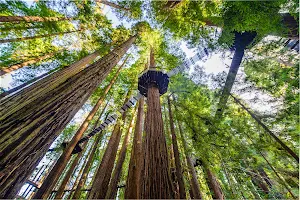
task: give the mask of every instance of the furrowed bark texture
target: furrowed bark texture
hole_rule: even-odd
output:
[[[184,149],[186,158],[189,171],[189,172],[191,176],[190,182],[193,198],[194,199],[203,199],[200,189],[200,186],[198,180],[196,171],[194,167],[193,161],[192,161],[191,157],[188,152],[188,146],[184,136],[183,133],[182,129],[181,124],[182,123],[178,122],[178,126],[181,137],[183,144]],[[176,111],[178,112],[176,108],[175,106]]]
[[[0,16],[0,22],[34,22],[57,21],[71,20],[73,18],[61,17],[48,17],[30,16]]]
[[[159,89],[155,86],[151,86],[153,87],[148,88],[147,101],[148,108],[145,123],[145,130],[146,134],[144,144],[144,168],[142,176],[143,178],[142,183],[141,194],[141,198],[146,199],[174,199],[174,192],[172,187],[172,183],[169,172],[169,162],[166,141],[164,134],[164,129],[160,102],[160,98]],[[155,64],[154,59],[153,50],[151,50],[150,61],[150,68],[155,68]]]
[[[4,92],[0,94],[0,98],[2,98],[19,90],[26,87],[34,82],[39,80],[49,75],[50,74],[51,74],[50,70],[49,72],[43,74],[24,83],[16,87]]]
[[[230,94],[231,96],[237,104],[239,104],[243,109],[247,111],[250,116],[264,129],[270,136],[274,138],[276,142],[278,142],[285,151],[287,151],[299,164],[299,156],[291,149],[279,138],[260,120],[257,116],[253,113],[244,105],[240,102],[237,98]]]
[[[23,41],[27,40],[36,39],[42,38],[55,36],[60,35],[71,33],[84,31],[83,30],[83,29],[79,30],[70,31],[55,33],[42,35],[27,37],[18,38],[10,39],[6,39],[0,40],[0,44],[2,43],[17,42]]]
[[[210,170],[207,166],[203,165],[205,166],[203,166],[205,170],[207,175],[207,179],[208,185],[210,189],[213,199],[219,199],[223,200],[224,199],[224,195],[223,194],[220,186],[215,176]]]
[[[57,199],[61,199],[64,193],[65,188],[68,182],[80,160],[83,154],[84,150],[81,151],[81,152],[76,155],[75,154],[76,158],[73,161],[70,167],[64,177],[62,182],[59,187],[56,194],[55,193],[55,198]],[[53,168],[48,176],[48,177],[52,175],[51,173],[53,169],[54,173],[55,172],[55,168]],[[85,142],[83,146],[83,150],[86,146],[87,142]],[[46,178],[44,183],[47,183],[47,178]]]
[[[9,73],[25,66],[27,66],[33,64],[34,64],[40,61],[45,60],[54,56],[54,55],[59,53],[63,51],[62,50],[60,51],[54,52],[38,57],[28,61],[26,61],[22,63],[16,64],[9,67],[0,69],[0,76],[5,74],[8,73]]]
[[[53,189],[54,186],[67,164],[71,157],[72,152],[78,142],[82,137],[84,133],[87,129],[91,121],[97,112],[99,108],[104,100],[107,94],[118,76],[121,69],[124,65],[125,64],[128,57],[127,55],[127,57],[123,63],[118,69],[115,75],[106,88],[103,94],[98,100],[98,101],[84,121],[81,125],[77,132],[75,134],[70,142],[67,146],[63,153],[58,160],[46,180],[42,186],[39,190],[40,191],[44,191],[44,194],[38,194],[42,192],[37,192],[37,194],[35,195],[41,195],[47,197]],[[61,188],[61,190],[58,190],[58,193],[63,191],[64,189],[65,188]],[[61,198],[61,196],[56,196],[56,198]],[[39,197],[39,196],[35,196],[35,198]]]
[[[134,117],[135,111],[131,120],[130,126],[129,126],[124,138],[124,140],[121,149],[119,153],[117,162],[113,172],[112,177],[110,181],[107,193],[105,198],[108,199],[115,199],[117,194],[118,188],[118,183],[119,183],[122,171],[123,164],[125,160],[127,151],[128,144],[130,139],[130,137],[134,123]]]
[[[80,72],[82,65],[77,66],[75,70],[61,70],[64,71],[79,72],[71,77],[67,74],[58,72],[53,74],[8,98],[3,98],[0,103],[0,150],[1,154],[0,163],[0,198],[13,198],[37,164],[49,148],[49,147],[56,137],[61,132],[92,93],[126,52],[137,37],[133,36],[121,45],[96,62]],[[63,77],[59,77],[57,82],[51,83],[52,78],[55,78],[55,74],[59,74]],[[43,84],[49,80],[48,85]],[[30,97],[28,99],[24,98],[26,96]],[[40,88],[41,84],[45,87]],[[33,91],[29,90],[33,87]],[[26,91],[30,93],[23,93]],[[38,90],[35,86],[39,87]]]
[[[87,177],[89,171],[93,161],[94,155],[97,149],[99,143],[102,139],[103,135],[103,131],[101,131],[96,137],[92,145],[92,147],[91,151],[88,156],[87,161],[85,165],[82,173],[77,186],[74,192],[73,199],[78,199],[80,198],[81,190],[83,187],[86,181]],[[101,117],[109,103],[109,101],[108,101],[102,111],[95,124],[94,125],[93,129],[95,129],[97,127]],[[108,114],[107,115],[108,117]]]
[[[114,165],[118,148],[120,142],[121,134],[121,121],[119,120],[118,120],[111,135],[104,154],[99,167],[97,170],[95,178],[92,184],[91,190],[89,194],[88,199],[104,199],[106,195],[108,188],[109,183]],[[130,95],[129,91],[123,105],[128,101]],[[122,116],[122,120],[123,122],[125,120],[126,116],[126,111],[125,111]]]
[[[2,110],[7,110],[11,111],[8,115],[24,106],[25,105],[17,102],[23,102],[26,104],[28,104],[56,87],[71,77],[79,72],[83,69],[100,55],[98,51],[93,53],[72,64],[71,65],[60,70],[41,80],[9,97],[10,98],[1,99],[0,104],[0,113],[5,112]]]
[[[175,131],[173,115],[171,108],[171,105],[170,98],[168,98],[169,115],[170,123],[170,127],[172,138],[173,149],[175,161],[176,171],[177,180],[179,187],[179,195],[180,199],[186,199],[186,195],[184,183],[182,172],[180,157],[179,152],[177,140],[177,135],[176,137]]]
[[[163,125],[161,109],[160,101],[160,97],[158,88],[154,87],[150,87],[148,90],[148,97],[147,101],[148,107],[147,111],[145,127],[146,135],[145,139],[144,152],[144,170],[142,176],[143,179],[142,184],[141,192],[142,192],[141,198],[146,199],[170,199],[174,198],[174,192],[172,186],[172,182],[169,173],[168,153],[167,150],[166,142],[163,130]]]
[[[93,158],[95,153],[97,149],[97,147],[102,138],[103,135],[101,131],[97,136],[93,144],[93,146],[88,158],[88,159],[84,168],[81,176],[77,186],[74,193],[73,198],[74,199],[80,199],[81,190],[83,187],[86,181],[88,173],[92,164]]]
[[[143,122],[144,114],[144,97],[142,97],[139,101],[139,103],[137,117],[134,133],[133,145],[131,153],[126,186],[125,187],[125,199],[139,199],[140,197],[141,174],[142,162],[143,162],[142,147]]]
[[[67,199],[72,199],[73,193],[74,190],[75,192],[75,188],[76,188],[78,184],[82,173],[84,169],[84,163],[81,167],[80,165],[80,169],[76,178],[76,179],[73,184],[71,190],[69,194],[66,198]],[[87,161],[86,160],[86,157],[85,157],[83,162]]]

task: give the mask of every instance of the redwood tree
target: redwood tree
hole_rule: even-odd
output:
[[[81,190],[85,183],[87,178],[88,173],[93,162],[94,155],[97,149],[98,145],[101,140],[103,136],[103,131],[101,131],[96,137],[92,145],[92,148],[89,154],[86,162],[82,173],[78,183],[74,192],[73,199],[78,199],[80,198]],[[109,101],[108,101],[102,111],[102,112],[95,123],[93,128],[94,130],[97,126],[99,122],[101,117],[109,103]],[[108,112],[105,119],[107,119],[109,113]]]
[[[198,180],[196,171],[191,157],[188,152],[188,146],[184,136],[183,133],[182,129],[181,124],[182,123],[178,122],[178,126],[180,135],[182,140],[185,154],[189,171],[191,178],[190,182],[192,193],[194,199],[202,199],[202,195],[200,189],[199,181]],[[176,112],[177,110],[175,106]]]
[[[130,134],[131,134],[134,122],[134,116],[135,112],[134,111],[130,124],[124,137],[123,143],[121,149],[119,153],[117,162],[112,175],[109,185],[108,190],[106,194],[106,199],[115,199],[117,194],[118,189],[117,187],[120,180],[123,166],[125,159],[130,138]]]
[[[108,187],[112,172],[120,141],[121,137],[121,120],[124,121],[126,117],[126,112],[128,111],[126,111],[122,114],[122,118],[118,120],[112,132],[104,154],[99,167],[97,170],[95,178],[92,184],[90,193],[89,194],[88,199],[104,199],[108,189]],[[131,92],[129,91],[125,100],[124,105],[128,100]]]
[[[143,161],[142,148],[143,123],[144,113],[144,98],[142,97],[139,101],[139,103],[137,117],[134,133],[133,145],[132,148],[129,166],[127,180],[125,188],[125,199],[139,199],[140,197],[141,176],[142,162]]]
[[[31,16],[0,16],[0,22],[33,22],[42,22],[57,21],[70,20],[73,18],[61,17],[49,17]]]
[[[269,135],[274,138],[276,142],[278,142],[284,150],[290,154],[298,163],[299,161],[299,156],[291,149],[279,138],[262,122],[259,118],[244,105],[242,104],[240,100],[237,99],[237,98],[230,94],[231,96],[237,104],[238,104],[254,119]]]
[[[27,40],[42,38],[55,36],[71,33],[84,31],[84,29],[79,29],[81,30],[77,30],[62,32],[54,33],[42,35],[38,35],[34,36],[26,37],[19,38],[7,39],[0,40],[0,44],[3,43],[15,42],[19,42]]]
[[[127,60],[128,56],[127,57],[119,68],[113,78],[110,82],[109,85],[107,85],[103,94],[98,100],[97,102],[78,130],[75,134],[70,142],[67,146],[63,153],[60,157],[50,173],[46,179],[44,183],[37,193],[36,193],[34,197],[37,198],[45,197],[49,196],[50,193],[55,185],[56,182],[66,166],[71,157],[72,152],[78,142],[82,137],[84,133],[87,129],[91,120],[94,117],[105,98],[110,89],[114,83],[120,72],[120,71],[125,64]],[[57,196],[57,198],[62,198],[59,196]]]
[[[85,143],[83,145],[83,150],[76,155],[75,154],[75,159],[73,160],[71,165],[70,167],[63,178],[63,180],[58,189],[56,195],[55,193],[55,198],[57,199],[61,199],[63,197],[65,188],[74,171],[80,160],[83,154],[85,148],[87,144],[86,140]],[[49,178],[49,175],[52,175],[51,173],[53,170],[55,173],[55,168],[52,168],[52,169],[50,173],[48,176]],[[47,180],[46,178],[45,182]]]
[[[164,129],[161,109],[159,89],[154,85],[148,88],[147,99],[147,113],[145,121],[145,130],[146,134],[144,144],[144,167],[143,172],[141,175],[142,179],[141,198],[146,199],[170,199],[174,198],[174,190],[172,186],[172,183],[169,172],[169,163],[166,142],[163,129]],[[153,49],[151,49],[150,60],[150,68],[155,69],[155,63],[154,58]]]
[[[0,118],[1,122],[0,126],[1,138],[0,150],[1,154],[0,167],[1,172],[0,179],[0,198],[13,198],[17,192],[32,172],[58,134],[59,134],[82,106],[92,93],[103,80],[111,70],[120,60],[135,40],[137,36],[131,36],[128,40],[99,60],[80,72],[72,76],[62,73],[65,77],[58,80],[58,84],[51,83],[51,81],[42,88],[35,88],[41,86],[46,80],[41,80],[41,85],[39,81],[26,89],[34,88],[27,94],[23,95],[25,90],[23,90],[15,95],[1,100]],[[55,73],[47,79],[56,78]],[[41,89],[43,93],[34,93]],[[24,96],[29,96],[29,98],[24,98]]]
[[[178,183],[179,187],[179,193],[180,199],[184,199],[186,198],[186,194],[185,189],[183,177],[181,164],[179,152],[177,140],[177,136],[176,136],[174,123],[173,114],[171,108],[170,96],[169,98],[168,96],[168,107],[169,111],[170,127],[172,138],[173,150],[175,159],[176,173]]]
[[[6,68],[1,68],[0,71],[0,76],[5,74],[8,73],[9,73],[25,66],[26,66],[37,63],[43,60],[45,60],[52,57],[57,54],[63,51],[61,49],[60,51],[52,52],[39,57],[35,58],[31,60],[26,61],[21,63],[15,64]]]

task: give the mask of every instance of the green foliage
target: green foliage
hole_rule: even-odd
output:
[[[135,45],[128,53],[129,57],[110,91],[105,98],[110,104],[105,114],[115,112],[121,107],[128,92],[136,93],[138,77],[149,65],[150,49],[154,49],[155,64],[158,69],[169,71],[183,62],[184,56],[179,40],[187,42],[189,46],[223,50],[234,43],[234,32],[254,31],[258,34],[256,43],[246,54],[247,61],[243,62],[246,81],[261,92],[267,93],[282,103],[280,109],[276,109],[275,116],[266,117],[261,113],[255,112],[268,127],[285,143],[295,151],[299,148],[299,80],[298,55],[286,49],[280,41],[260,41],[262,37],[271,33],[283,32],[280,13],[283,8],[294,12],[299,2],[282,0],[264,2],[248,1],[200,1],[184,0],[174,3],[167,1],[111,1],[125,9],[113,9],[121,21],[124,19],[135,23],[130,30],[123,25],[115,26],[103,13],[97,1],[66,1],[38,1],[30,5],[21,1],[8,1],[0,3],[0,15],[8,16],[70,17],[70,20],[50,22],[39,22],[1,23],[0,28],[0,38],[3,39],[56,33],[82,29],[85,30],[75,34],[63,34],[59,37],[48,37],[5,44],[1,44],[0,59],[1,68],[30,60],[52,52],[59,52],[53,57],[31,65],[18,75],[24,81],[35,77],[37,72],[60,70],[96,51],[102,56],[128,39],[131,35],[138,34]],[[198,157],[216,176],[227,199],[257,198],[257,194],[262,198],[290,198],[286,188],[263,157],[264,154],[275,170],[293,172],[298,170],[298,166],[280,146],[267,134],[245,110],[231,100],[229,101],[223,118],[218,120],[214,115],[220,92],[198,83],[206,82],[206,77],[195,66],[193,74],[179,74],[170,78],[169,91],[161,99],[167,145],[170,152],[172,141],[169,134],[170,125],[166,97],[171,95],[174,117],[183,129],[183,138],[178,135],[178,123],[175,124],[177,138],[186,140],[189,149],[184,149],[182,142],[179,142],[180,156],[181,162],[185,165],[185,155],[190,155],[195,161]],[[109,126],[97,149],[85,188],[89,188],[103,155],[113,127]],[[103,94],[104,90],[116,73],[119,63],[93,93],[84,107],[83,119]],[[262,193],[252,181],[253,172],[263,168],[274,184],[268,194]],[[74,119],[56,140],[57,146],[72,137],[80,125]],[[205,179],[206,175],[203,166],[196,166],[197,173],[204,199],[211,199],[211,194]],[[299,181],[281,172],[280,176],[284,178],[293,192],[297,195]],[[119,186],[126,182],[131,147],[129,147]],[[98,111],[85,134],[92,130],[100,111]],[[190,184],[186,165],[183,166],[186,185]],[[123,132],[127,129],[130,113],[125,121]],[[119,198],[124,198],[124,189],[120,189]],[[82,198],[87,198],[86,193],[82,192]],[[49,159],[58,155],[51,154]],[[252,105],[244,103],[248,108]],[[100,123],[105,119],[102,115]],[[221,29],[222,35],[218,36]]]

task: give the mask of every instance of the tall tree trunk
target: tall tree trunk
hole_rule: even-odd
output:
[[[142,176],[143,177],[142,184],[141,194],[141,198],[146,199],[170,199],[174,198],[174,193],[171,180],[169,173],[169,162],[167,149],[166,142],[163,129],[164,129],[160,102],[160,98],[159,89],[155,86],[151,86],[153,87],[148,88],[147,101],[148,106],[146,118],[145,123],[145,131],[146,133],[144,145],[144,168]],[[155,68],[155,64],[153,52],[153,49],[151,49],[150,62],[150,68]]]
[[[242,59],[244,55],[244,49],[236,49],[231,64],[226,80],[225,84],[223,88],[222,92],[217,108],[216,116],[219,118],[221,117],[224,111],[232,88],[241,63]]]
[[[3,112],[3,108],[6,108],[8,110],[15,110],[20,109],[23,105],[18,102],[25,102],[28,104],[32,102],[42,95],[46,95],[47,92],[53,89],[61,84],[71,77],[73,76],[85,68],[89,64],[95,60],[100,54],[97,50],[95,52],[89,55],[74,63],[69,66],[62,69],[39,81],[9,97],[4,99],[0,102],[1,107],[0,112]]]
[[[272,165],[268,160],[265,155],[261,152],[259,151],[260,154],[267,163],[272,170],[275,174],[285,187],[293,198],[296,199],[296,197],[290,189],[283,178],[280,177],[278,173]]]
[[[206,165],[207,164],[204,164],[202,165],[206,173],[207,177],[207,183],[211,192],[213,199],[219,199],[223,200],[224,199],[224,195],[223,194],[219,183],[218,182],[217,178],[215,176]]]
[[[196,170],[195,170],[193,162],[190,155],[189,154],[187,142],[186,142],[184,134],[183,136],[183,131],[181,125],[181,124],[178,120],[178,125],[179,131],[183,145],[187,162],[190,175],[192,176],[190,181],[192,192],[195,200],[196,199],[203,199],[203,198],[200,191],[200,187],[197,176]],[[175,111],[178,112],[178,111],[175,105]]]
[[[166,9],[172,9],[178,5],[183,1],[180,0],[168,0],[164,7]]]
[[[237,191],[236,191],[234,186],[231,180],[231,178],[229,172],[228,172],[226,167],[225,166],[224,162],[222,160],[221,163],[223,170],[225,174],[225,176],[228,182],[229,186],[229,188],[235,200],[237,196]],[[259,199],[261,198],[256,198]]]
[[[252,179],[253,184],[260,188],[263,193],[268,194],[269,194],[270,191],[269,190],[268,186],[264,183],[262,178],[259,175],[257,171],[253,170],[250,172],[253,172],[248,174],[251,176],[251,181]]]
[[[74,193],[73,198],[74,199],[80,199],[81,190],[85,183],[87,178],[87,176],[93,161],[94,155],[97,149],[98,145],[101,140],[103,136],[103,131],[101,131],[96,137],[92,145],[92,148],[90,154],[88,155],[88,159],[86,163],[79,181]],[[94,129],[98,126],[98,122],[99,122],[101,117],[109,103],[110,102],[107,102],[96,122],[93,128]],[[106,117],[107,119],[108,115],[108,113]]]
[[[171,106],[170,97],[168,97],[169,119],[170,121],[170,127],[172,138],[173,150],[175,159],[176,173],[178,183],[179,187],[179,195],[180,199],[186,199],[186,195],[184,183],[182,172],[180,157],[179,152],[177,141],[177,136],[176,138],[174,123],[173,114],[171,108]]]
[[[0,99],[17,91],[21,89],[26,87],[34,82],[39,80],[51,74],[53,72],[49,71],[48,72],[41,75],[26,82],[16,87],[4,92],[0,94]]]
[[[115,75],[108,85],[106,87],[102,96],[100,97],[95,105],[78,130],[75,134],[70,142],[67,146],[63,153],[58,160],[53,169],[46,179],[46,180],[34,197],[36,198],[40,198],[40,197],[44,198],[48,196],[52,190],[55,185],[56,182],[66,166],[70,158],[71,158],[72,152],[78,142],[82,137],[84,133],[87,129],[91,121],[97,112],[99,108],[104,100],[107,94],[114,83],[120,72],[120,71],[125,64],[128,58],[128,55],[127,57],[123,63],[118,69]],[[63,187],[60,191],[64,190],[64,188]],[[57,196],[58,199],[61,196]]]
[[[105,5],[109,6],[113,8],[126,11],[130,11],[130,9],[128,8],[123,7],[114,3],[104,0],[97,0],[97,2],[98,2]]]
[[[31,16],[0,16],[0,22],[41,22],[58,21],[70,20],[73,18],[63,17],[49,17]]]
[[[263,123],[260,119],[240,102],[237,98],[230,94],[236,103],[240,105],[243,109],[247,111],[250,116],[264,129],[269,135],[275,139],[275,141],[279,143],[283,149],[287,151],[291,156],[295,158],[295,159],[299,164],[299,159],[298,155],[283,142]]]
[[[36,39],[42,38],[55,36],[71,33],[84,31],[84,29],[79,29],[81,30],[77,30],[71,31],[61,32],[49,34],[41,35],[26,37],[19,38],[7,39],[0,40],[0,44],[3,43],[15,42],[19,42],[27,40]]]
[[[142,132],[143,127],[144,109],[144,98],[142,97],[139,101],[139,103],[137,117],[134,133],[133,145],[132,148],[129,166],[127,180],[125,188],[125,194],[124,198],[127,199],[140,199],[140,193],[141,187],[140,189],[141,181],[141,174],[143,157],[142,152],[142,138],[143,130]]]
[[[117,194],[118,188],[118,183],[119,183],[122,171],[123,164],[125,160],[127,151],[127,147],[130,139],[130,137],[134,123],[134,119],[135,111],[134,112],[131,121],[131,122],[126,133],[124,137],[124,140],[121,149],[119,153],[117,162],[113,172],[112,177],[109,184],[108,190],[106,194],[106,199],[115,199]]]
[[[271,189],[273,185],[269,177],[265,171],[261,166],[258,170],[259,172],[259,173],[265,182],[267,185],[268,183],[268,185]]]
[[[46,54],[42,56],[35,58],[31,60],[27,61],[17,64],[10,66],[9,67],[0,69],[0,76],[5,75],[3,74],[9,73],[18,69],[22,68],[22,67],[37,63],[43,60],[45,60],[54,56],[54,55],[59,53],[63,51],[61,50],[59,51],[58,51]]]
[[[119,145],[121,136],[121,121],[119,120],[118,120],[110,137],[110,139],[107,146],[99,167],[97,170],[95,178],[92,184],[91,190],[89,194],[88,199],[104,199],[107,192],[109,183],[114,165],[115,160]],[[131,91],[129,91],[123,105],[128,101]],[[126,117],[126,112],[128,111],[125,111],[122,116],[121,120],[124,121]]]
[[[62,182],[59,187],[56,194],[55,195],[55,199],[62,199],[64,192],[66,186],[69,181],[69,180],[73,173],[81,158],[83,154],[84,150],[82,150],[81,152],[77,154],[70,167],[64,177]],[[85,149],[85,148],[87,144],[87,140],[83,145],[83,149]],[[44,183],[47,183],[48,180],[46,179]],[[54,170],[55,170],[55,168],[51,169]],[[51,175],[51,171],[50,174],[48,175]],[[58,161],[59,163],[59,160]]]
[[[179,187],[177,179],[176,170],[174,153],[173,148],[172,142],[167,148],[169,159],[169,169],[172,182],[172,185],[174,189],[174,197],[175,199],[179,199],[180,198],[179,193]],[[164,110],[164,124],[165,136],[170,140],[172,140],[172,136],[170,132],[169,125],[170,124],[167,115],[168,117],[168,112],[165,106],[165,105],[163,106]]]
[[[80,169],[76,178],[71,189],[70,193],[67,197],[66,199],[72,199],[73,190],[74,192],[76,187],[77,187],[77,183],[78,184],[82,173],[84,169],[84,163],[80,168]],[[84,162],[86,161],[86,157],[85,157],[83,162]]]
[[[4,31],[8,32],[6,31],[16,30],[20,31],[21,30],[30,30],[35,29],[42,28],[46,27],[42,24],[36,25],[27,24],[29,25],[24,26],[26,27],[20,26],[12,26],[0,28],[0,32],[6,32]]]
[[[223,88],[221,96],[217,107],[216,118],[221,118],[225,109],[231,90],[235,81],[236,76],[244,55],[244,52],[247,46],[253,41],[256,36],[256,33],[251,32],[247,32],[241,33],[236,32],[235,34],[235,38],[233,46],[235,49],[235,51],[230,67],[226,80],[225,84]]]
[[[11,96],[0,100],[0,150],[1,154],[0,163],[0,198],[13,198],[38,163],[49,148],[51,144],[57,136],[61,132],[92,93],[120,60],[135,40],[136,36],[132,36],[124,43],[93,64],[81,71],[82,64],[87,64],[87,59],[83,59],[73,68],[54,73],[50,76]],[[58,73],[61,77],[55,77]],[[70,74],[65,74],[65,72],[70,72]],[[52,78],[56,79],[51,82]],[[42,84],[45,87],[41,88]],[[18,100],[25,99],[22,101]]]

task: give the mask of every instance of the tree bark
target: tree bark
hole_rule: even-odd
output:
[[[58,134],[62,131],[92,93],[98,86],[126,52],[135,40],[136,36],[132,36],[124,43],[93,64],[81,71],[84,66],[92,60],[88,60],[93,56],[88,57],[89,59],[83,59],[74,66],[65,70],[53,74],[8,98],[4,98],[0,100],[0,137],[0,150],[1,154],[0,163],[0,198],[13,198],[23,184],[34,169]],[[61,76],[56,77],[57,74]]]
[[[293,198],[296,199],[296,197],[285,182],[285,181],[284,179],[280,177],[278,173],[268,160],[263,153],[259,151],[260,154],[267,163],[272,170],[275,174],[285,187]]]
[[[124,137],[124,140],[121,149],[119,153],[117,162],[113,172],[112,177],[109,184],[108,190],[106,194],[106,199],[115,199],[117,194],[118,188],[119,187],[117,187],[120,180],[123,165],[126,157],[127,149],[130,138],[130,137],[134,123],[134,118],[135,112],[134,112],[132,117],[131,122],[126,133]]]
[[[186,199],[186,195],[184,183],[181,164],[179,152],[177,140],[177,135],[176,137],[175,131],[173,115],[171,108],[170,96],[169,98],[168,96],[168,105],[169,113],[170,127],[172,138],[173,150],[175,159],[176,173],[178,183],[179,187],[179,195],[180,199]]]
[[[230,94],[231,96],[237,104],[239,104],[243,109],[247,111],[250,116],[264,129],[269,135],[275,139],[275,141],[279,143],[285,151],[286,150],[299,164],[299,159],[298,155],[283,142],[263,123],[260,119],[245,106],[235,97],[231,94]]]
[[[142,97],[139,101],[138,111],[137,116],[137,118],[135,126],[133,143],[130,160],[128,172],[127,180],[125,188],[125,194],[124,198],[127,199],[140,199],[141,172],[143,156],[142,158],[142,140],[144,111],[144,98]]]
[[[130,9],[128,8],[126,8],[111,2],[103,0],[97,0],[97,2],[98,2],[105,5],[109,6],[113,8],[126,11],[130,11]]]
[[[144,167],[143,174],[140,176],[143,178],[142,183],[141,194],[141,198],[146,199],[170,199],[174,198],[174,192],[172,186],[172,182],[169,173],[169,162],[167,149],[166,142],[163,129],[164,129],[160,102],[160,98],[159,89],[155,86],[151,86],[153,87],[148,88],[147,101],[148,106],[146,118],[145,123],[145,130],[146,134],[144,144]],[[150,68],[155,68],[155,65],[153,51],[151,48],[150,63]]]
[[[84,169],[84,164],[83,164],[80,169],[77,176],[71,189],[70,193],[67,197],[66,199],[72,199],[73,190],[74,192],[76,187],[77,187],[77,183],[78,184],[82,173]],[[86,160],[86,158],[84,158],[84,163]]]
[[[223,200],[224,199],[224,195],[223,194],[220,186],[215,176],[205,164],[203,166],[205,170],[207,177],[207,183],[211,192],[213,199],[219,199]]]
[[[191,188],[194,199],[203,199],[200,189],[200,186],[198,180],[196,171],[194,167],[193,161],[192,161],[191,157],[188,152],[188,147],[187,143],[183,134],[183,130],[182,129],[181,124],[178,120],[178,125],[179,131],[183,145],[186,158],[190,175],[191,175],[191,181],[190,179]],[[175,105],[175,111],[178,112],[178,111]]]
[[[93,161],[94,155],[97,149],[98,145],[101,140],[103,136],[103,131],[101,131],[96,137],[92,145],[92,148],[90,154],[88,155],[88,159],[86,163],[79,181],[74,193],[73,198],[74,199],[80,199],[81,190],[83,187],[86,181],[88,174],[89,171]],[[107,102],[95,124],[93,128],[94,129],[96,128],[101,117],[105,110],[108,105],[109,102]],[[108,114],[107,115],[108,117]]]
[[[84,29],[80,29],[80,30],[69,31],[56,33],[41,35],[26,37],[19,38],[7,39],[0,40],[0,44],[4,43],[15,42],[19,42],[33,39],[37,39],[42,38],[55,36],[71,33],[84,31]]]
[[[253,170],[251,171],[253,172],[248,174],[251,176],[251,181],[252,179],[253,184],[260,188],[263,193],[268,194],[269,194],[270,191],[269,190],[268,186],[264,183],[262,178],[259,176],[257,171]]]
[[[174,8],[182,2],[181,0],[168,0],[164,7],[166,9],[173,9]]]
[[[53,89],[62,83],[82,70],[89,64],[95,60],[101,54],[97,51],[95,51],[95,52],[70,65],[70,66],[64,68],[56,72],[45,78],[40,80],[32,85],[18,92],[9,98],[5,98],[5,101],[4,99],[0,102],[3,107],[0,108],[5,108],[8,110],[20,109],[20,107],[25,105],[21,104],[19,106],[18,102],[26,102],[28,105],[31,101],[32,102],[38,98],[39,97],[46,94],[49,91]],[[0,112],[3,112],[3,109],[0,109]]]
[[[177,179],[175,161],[174,153],[173,148],[172,142],[171,144],[167,146],[167,148],[169,159],[169,168],[173,189],[174,187],[174,197],[175,199],[179,199],[180,198],[179,193],[179,187]],[[169,125],[171,123],[169,123],[167,115],[168,115],[168,112],[165,106],[165,105],[163,106],[164,110],[164,127],[165,132],[164,132],[166,137],[170,140],[172,140],[172,136],[170,132]]]
[[[84,150],[82,150],[81,152],[76,155],[75,154],[76,158],[73,161],[70,167],[64,177],[62,182],[59,187],[56,194],[55,195],[55,199],[62,199],[62,196],[63,198],[65,188],[68,182],[80,160],[83,154]],[[83,149],[85,149],[87,143],[86,141],[83,145]],[[48,180],[50,180],[46,178],[45,182],[44,182],[46,185]],[[54,168],[51,170],[55,170],[55,166]],[[51,175],[51,171],[50,174],[48,175]],[[59,163],[59,160],[58,161]]]
[[[58,21],[70,20],[73,18],[63,17],[49,17],[31,16],[0,16],[0,22],[41,22]]]
[[[244,55],[244,49],[237,49],[234,54],[231,64],[226,80],[225,84],[223,88],[221,96],[217,107],[217,111],[216,114],[217,118],[221,118],[221,116],[222,116],[230,94],[232,88],[241,63],[242,59]]]
[[[92,184],[91,190],[89,194],[88,199],[104,199],[107,192],[109,183],[114,165],[115,160],[119,145],[121,136],[121,122],[119,119],[116,124],[112,133],[104,154],[102,160],[98,169],[97,170],[95,178]],[[124,104],[128,101],[131,91],[129,91],[126,98],[124,102]],[[122,121],[124,121],[126,117],[126,112],[128,111],[125,111],[122,116]]]
[[[16,87],[4,92],[0,94],[0,99],[17,91],[26,87],[34,82],[39,80],[51,74],[51,71],[48,71],[48,72],[41,75],[26,82]]]
[[[18,69],[22,68],[22,67],[37,63],[43,60],[45,60],[54,56],[54,55],[59,53],[63,51],[61,49],[60,51],[49,53],[39,57],[35,58],[31,60],[27,61],[17,64],[10,66],[9,67],[0,69],[0,76],[5,75],[3,74],[9,73]]]
[[[102,96],[100,97],[95,105],[78,130],[75,134],[72,139],[55,165],[53,169],[47,178],[45,182],[39,190],[40,191],[36,193],[35,198],[39,197],[43,197],[43,198],[48,196],[52,190],[59,177],[63,171],[72,155],[72,152],[78,142],[82,137],[84,133],[87,129],[91,121],[97,112],[99,108],[102,104],[107,94],[117,78],[120,72],[120,71],[125,64],[128,58],[128,55],[127,57],[123,63],[118,69],[112,80],[110,81],[109,85],[107,85]],[[64,190],[64,188],[61,188],[60,192]],[[61,196],[56,196],[56,198],[61,198]]]
[[[264,170],[264,169],[260,167],[259,170],[258,168],[259,173],[265,182],[267,185],[268,183],[268,185],[271,189],[273,186],[272,182],[267,174]]]

